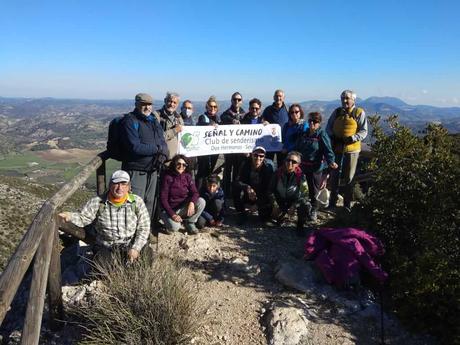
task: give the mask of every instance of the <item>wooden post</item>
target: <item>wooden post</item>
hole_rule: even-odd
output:
[[[27,345],[32,344],[38,344],[39,342],[40,333],[46,290],[47,281],[50,263],[51,253],[53,244],[55,225],[55,220],[53,219],[46,227],[35,256],[35,260],[33,270],[33,275],[31,283],[25,319],[21,340],[21,344]]]
[[[102,163],[104,153],[101,153],[90,161],[77,176],[74,177],[70,182],[66,184],[51,198],[46,201],[35,217],[14,253],[10,258],[7,265],[2,273],[0,277],[0,324],[2,323],[24,275],[36,251],[46,227],[49,226],[50,220],[57,210],[94,172]]]
[[[48,300],[49,310],[50,328],[54,331],[60,329],[63,325],[62,321],[64,318],[62,298],[62,283],[61,274],[60,251],[59,235],[58,231],[59,225],[57,218],[54,225],[56,225],[53,230],[53,242],[48,279]]]
[[[103,160],[102,163],[96,171],[97,179],[97,194],[101,197],[104,193],[106,189],[106,169],[105,160]]]

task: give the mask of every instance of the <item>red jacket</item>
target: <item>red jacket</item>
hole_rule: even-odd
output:
[[[305,246],[305,258],[313,260],[323,274],[328,283],[340,286],[357,276],[362,268],[366,269],[375,278],[382,284],[388,276],[372,258],[383,255],[384,251],[382,244],[378,239],[362,230],[351,228],[320,228],[308,237]]]

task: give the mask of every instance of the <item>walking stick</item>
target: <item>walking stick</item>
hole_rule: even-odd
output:
[[[167,161],[167,156],[161,153],[158,153],[159,157],[157,163],[158,163],[157,174],[156,186],[155,188],[154,203],[152,220],[152,223],[155,228],[156,236],[157,238],[156,249],[157,254],[159,250],[159,233],[158,228],[160,211],[159,202],[158,203],[159,198],[161,179],[165,164]],[[160,157],[164,157],[166,159],[161,159]]]

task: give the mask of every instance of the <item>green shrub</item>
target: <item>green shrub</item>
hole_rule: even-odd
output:
[[[379,125],[379,117],[371,117],[370,121],[374,129],[373,134],[375,141],[372,147],[375,157],[369,166],[375,173],[375,180],[363,205],[364,213],[370,215],[369,220],[372,228],[383,241],[387,250],[384,266],[390,274],[389,288],[396,310],[402,318],[418,329],[434,333],[447,343],[460,343],[460,251],[459,230],[460,170],[459,159],[452,151],[452,139],[444,128],[438,125],[429,125],[422,136],[416,136],[409,129],[398,124],[396,117],[390,117],[388,121],[392,130],[391,134],[385,134]]]
[[[204,310],[197,300],[193,280],[188,271],[177,263],[165,258],[156,259],[153,263],[147,257],[141,257],[139,261],[128,267],[123,264],[120,259],[116,259],[112,265],[106,264],[97,266],[104,288],[93,303],[85,306],[80,306],[72,312],[77,314],[84,323],[83,326],[86,330],[82,344],[189,344],[191,340],[203,323]]]

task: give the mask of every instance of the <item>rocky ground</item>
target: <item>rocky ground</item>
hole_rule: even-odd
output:
[[[259,224],[255,215],[251,215],[245,226],[236,226],[232,214],[226,218],[226,225],[220,228],[209,228],[197,235],[191,236],[181,232],[170,235],[160,234],[157,242],[151,244],[158,254],[178,258],[184,262],[193,274],[199,299],[205,305],[206,313],[204,325],[199,334],[191,343],[198,344],[348,344],[379,344],[381,339],[380,308],[372,294],[364,289],[359,293],[351,291],[340,291],[325,284],[313,267],[303,259],[303,239],[297,236],[292,222],[280,227],[269,227]],[[412,335],[404,330],[394,317],[384,314],[385,344],[435,344],[434,340],[427,337]],[[72,334],[75,330],[71,326],[53,335],[44,328],[42,342],[48,344],[71,344],[75,342]],[[85,286],[68,286],[63,289],[65,303],[74,303],[96,288],[97,283]],[[21,332],[15,331],[2,341],[7,344],[17,344]],[[333,214],[321,212],[318,223],[308,225],[312,228],[328,220]],[[70,270],[63,275],[64,282],[73,279],[72,274],[77,273]]]

